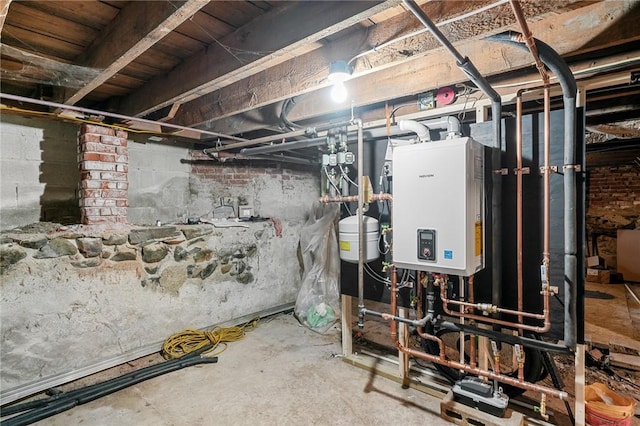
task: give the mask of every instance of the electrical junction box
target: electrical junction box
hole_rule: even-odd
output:
[[[238,208],[238,218],[243,219],[248,219],[254,216],[254,211],[253,206],[249,205],[239,205]]]
[[[392,217],[393,239],[393,262],[397,267],[452,275],[469,276],[484,268],[484,150],[482,145],[468,136],[451,140],[430,142],[394,147],[392,159],[394,172],[393,181],[393,210]]]

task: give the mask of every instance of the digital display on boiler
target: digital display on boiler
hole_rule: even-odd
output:
[[[429,261],[436,261],[435,233],[436,231],[432,229],[418,229],[418,240],[417,255],[418,259]]]

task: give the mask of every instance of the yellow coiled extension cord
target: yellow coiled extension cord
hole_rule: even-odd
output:
[[[167,338],[163,344],[162,351],[163,357],[167,359],[175,359],[180,358],[190,353],[202,350],[201,354],[207,354],[207,356],[216,356],[222,353],[226,348],[228,342],[234,342],[243,339],[246,333],[256,328],[260,318],[255,318],[242,325],[229,327],[214,327],[211,331],[206,331],[194,329],[186,329]],[[221,349],[215,350],[221,345],[223,345]]]

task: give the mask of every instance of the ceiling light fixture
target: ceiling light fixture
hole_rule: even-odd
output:
[[[344,84],[351,76],[353,71],[350,65],[343,60],[332,61],[329,67],[329,74],[328,79],[333,85],[331,92],[332,99],[337,103],[342,103],[347,99],[348,93]]]

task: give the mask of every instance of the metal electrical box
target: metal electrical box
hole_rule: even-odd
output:
[[[392,216],[393,238],[393,262],[397,267],[455,275],[468,276],[484,268],[484,150],[481,144],[468,137],[431,142],[395,147],[393,153],[393,211]]]

